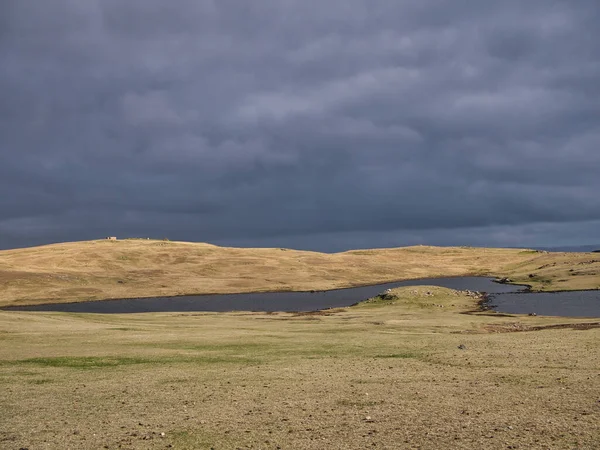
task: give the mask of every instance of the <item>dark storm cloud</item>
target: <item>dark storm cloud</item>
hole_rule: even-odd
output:
[[[145,235],[248,245],[273,245],[328,249],[412,243],[526,245],[577,244],[575,229],[582,242],[597,240],[600,217],[600,27],[600,7],[596,1],[488,1],[260,0],[249,2],[228,0],[32,1],[6,0],[0,6],[0,247],[113,235]]]

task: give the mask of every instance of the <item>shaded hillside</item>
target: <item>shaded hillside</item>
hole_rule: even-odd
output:
[[[22,249],[0,251],[0,305],[52,302],[67,302],[96,299],[183,295],[187,294],[290,290],[320,290],[422,277],[472,275],[506,275],[543,289],[562,289],[598,287],[600,264],[589,254],[544,253],[532,250],[418,246],[392,249],[357,250],[334,254],[280,249],[218,247],[210,244],[145,240],[99,240],[58,244]]]

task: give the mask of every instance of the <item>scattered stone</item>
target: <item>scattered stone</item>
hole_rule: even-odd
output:
[[[391,289],[386,289],[385,291],[379,294],[378,295],[379,298],[385,300],[393,300],[397,298],[392,292]]]
[[[466,290],[461,292],[468,296],[474,298],[480,298],[482,295],[482,293],[478,291],[476,291]]]
[[[467,348],[464,344],[460,344],[458,347],[458,349],[462,350],[466,350]]]
[[[530,316],[536,316],[538,315],[534,312],[527,314]]]

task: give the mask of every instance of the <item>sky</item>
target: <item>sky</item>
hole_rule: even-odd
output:
[[[173,0],[1,0],[0,5],[0,249],[113,236],[165,238],[236,246],[283,247],[326,251],[407,245],[558,246],[600,243],[600,2],[594,0]]]

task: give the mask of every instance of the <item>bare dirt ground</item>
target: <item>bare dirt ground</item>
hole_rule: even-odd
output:
[[[475,275],[508,276],[518,282],[528,284],[539,290],[600,289],[600,255],[593,253],[548,253],[529,250],[450,247],[446,248],[420,246],[394,249],[360,250],[331,254],[283,249],[249,249],[217,247],[210,244],[145,240],[101,240],[58,244],[31,248],[0,251],[0,306],[120,298],[167,296],[191,294],[297,290],[321,290],[423,277]]]
[[[252,448],[257,449],[419,449],[600,449],[600,332],[598,321],[472,313],[477,299],[458,292],[432,286],[396,289],[386,300],[377,298],[354,307],[311,314],[212,313],[104,315],[16,312],[0,312],[0,448],[5,449],[212,449]]]

